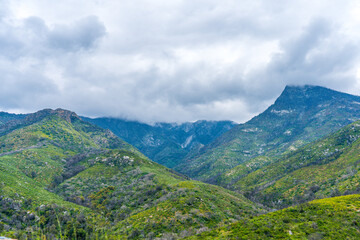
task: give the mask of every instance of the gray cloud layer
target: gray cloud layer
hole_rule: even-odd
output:
[[[61,107],[73,110],[81,114],[95,116],[117,116],[149,122],[158,121],[190,121],[198,119],[230,119],[241,122],[263,110],[278,96],[286,84],[310,84],[321,85],[359,95],[360,80],[359,45],[360,35],[357,30],[360,24],[360,5],[355,1],[340,3],[336,1],[280,1],[274,2],[255,0],[236,1],[230,0],[219,2],[214,0],[184,1],[173,1],[157,0],[150,2],[141,0],[127,1],[108,1],[82,0],[76,1],[0,0],[0,110],[28,112],[47,107]]]

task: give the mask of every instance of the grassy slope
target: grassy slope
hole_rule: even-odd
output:
[[[242,220],[234,224],[192,237],[189,239],[358,239],[360,232],[360,195],[345,196],[312,201],[308,203],[252,218]]]
[[[32,177],[37,183],[43,187],[47,187],[54,178],[54,176],[62,172],[67,158],[81,153],[94,151],[107,147],[116,147],[138,153],[134,148],[113,136],[114,140],[106,131],[78,121],[70,123],[57,116],[49,116],[34,124],[13,131],[6,135],[0,137],[0,158],[2,163],[16,168],[28,177]]]
[[[85,207],[65,200],[60,196],[45,189],[51,188],[56,178],[64,173],[66,164],[69,158],[82,153],[92,153],[94,154],[104,148],[114,148],[125,149],[133,153],[141,154],[129,145],[122,141],[112,134],[99,128],[83,122],[78,119],[69,122],[55,114],[34,121],[24,120],[12,125],[10,131],[4,129],[10,133],[0,136],[0,203],[5,205],[1,206],[0,217],[0,233],[4,230],[8,229],[6,233],[14,237],[20,237],[13,232],[24,234],[31,234],[25,231],[27,224],[34,225],[33,234],[40,237],[39,222],[35,226],[33,220],[26,221],[21,225],[11,225],[17,221],[9,219],[15,219],[21,216],[25,219],[29,213],[42,212],[37,208],[42,204],[45,209],[49,207],[51,211],[56,211],[62,209],[72,213],[71,218],[76,218],[81,212],[85,213],[87,217],[91,217],[93,211]],[[6,206],[11,206],[15,204],[19,204],[15,211],[8,211]],[[64,220],[64,222],[69,221],[70,216],[64,216],[59,214],[59,218]],[[44,215],[49,214],[48,211],[41,213]],[[44,226],[41,229],[46,229],[51,226]]]
[[[70,207],[83,208],[76,205],[65,201],[60,197],[50,192],[43,189],[41,185],[32,179],[23,174],[20,170],[10,164],[4,163],[0,158],[0,183],[1,187],[0,191],[0,195],[17,199],[21,197],[31,199],[38,204],[50,204],[54,203],[58,204],[62,206]]]
[[[270,158],[265,156],[258,156],[260,157],[256,157],[229,170],[225,173],[219,176],[216,181],[218,185],[224,186],[228,188],[232,188],[234,183],[238,182],[241,179],[245,177],[249,174],[273,162],[274,161]]]
[[[263,203],[273,207],[282,207],[318,198],[334,196],[342,194],[355,193],[360,190],[359,182],[360,176],[359,156],[360,148],[360,125],[358,121],[335,133],[314,143],[308,145],[269,165],[249,174],[234,184],[233,188],[243,192],[247,192],[247,195]]]
[[[69,137],[76,136],[78,141],[85,139],[80,134],[70,127],[70,124],[65,121],[60,121],[59,117],[52,117],[41,122],[14,131],[0,138],[1,145],[0,152],[4,155],[0,157],[1,171],[1,177],[4,186],[0,191],[6,195],[12,192],[16,193],[25,197],[36,199],[38,194],[47,196],[40,198],[41,201],[48,199],[58,199],[60,198],[42,188],[47,187],[55,175],[62,171],[62,166],[65,164],[59,159],[64,159],[68,156],[75,155],[74,149],[68,150],[55,146],[54,143],[58,145],[62,143],[69,145],[75,144],[74,141],[70,141]],[[89,141],[84,141],[88,146],[92,146]],[[64,136],[58,139],[60,135]]]

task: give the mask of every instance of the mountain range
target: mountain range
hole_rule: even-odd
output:
[[[238,124],[232,121],[211,121],[201,120],[194,122],[188,122],[180,124],[174,123],[166,123],[158,122],[152,125],[136,121],[132,121],[116,118],[92,118],[81,116],[83,120],[94,124],[104,129],[108,129],[122,139],[135,147],[152,160],[163,165],[171,168],[181,163],[183,159],[197,153],[199,149],[210,143],[222,134]],[[13,114],[4,112],[0,112],[0,125],[15,120],[25,118],[29,114]]]
[[[130,145],[121,140],[111,132],[86,122],[72,112],[60,109],[54,110],[46,109],[17,120],[8,122],[0,126],[0,233],[18,238],[76,239],[99,238],[154,238],[162,236],[175,237],[184,237],[237,220],[247,215],[262,212],[261,207],[253,203],[240,194],[215,186],[191,180],[150,160]],[[225,207],[227,211],[221,211]]]
[[[79,116],[73,112],[61,109],[46,109],[30,114],[20,114],[0,113],[0,235],[20,239],[284,239],[357,239],[360,231],[359,209],[360,205],[360,159],[360,97],[347,94],[316,86],[287,86],[277,100],[265,111],[244,124],[236,124],[230,121],[199,121],[194,123],[176,124],[160,123],[153,125],[110,118],[93,119]]]

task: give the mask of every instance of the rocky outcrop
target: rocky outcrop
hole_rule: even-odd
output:
[[[33,122],[35,122],[41,120],[46,117],[52,115],[56,115],[62,118],[71,124],[74,119],[78,119],[80,120],[79,116],[75,113],[71,111],[59,108],[55,110],[51,109],[47,109],[41,110],[32,114],[29,115],[23,120],[30,123]]]

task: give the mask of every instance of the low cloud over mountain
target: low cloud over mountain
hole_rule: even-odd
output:
[[[320,85],[359,95],[359,34],[357,30],[360,22],[360,4],[355,1],[340,2],[332,1],[319,1],[315,3],[307,1],[267,3],[262,1],[202,1],[193,2],[156,0],[151,2],[138,0],[128,2],[120,1],[74,1],[66,0],[61,2],[30,0],[16,1],[0,0],[0,59],[1,87],[0,92],[1,110],[21,112],[28,112],[47,107],[60,107],[72,109],[84,115],[122,117],[149,122],[160,121],[189,121],[199,119],[229,119],[241,122],[262,111],[275,99],[287,84],[307,84]]]

